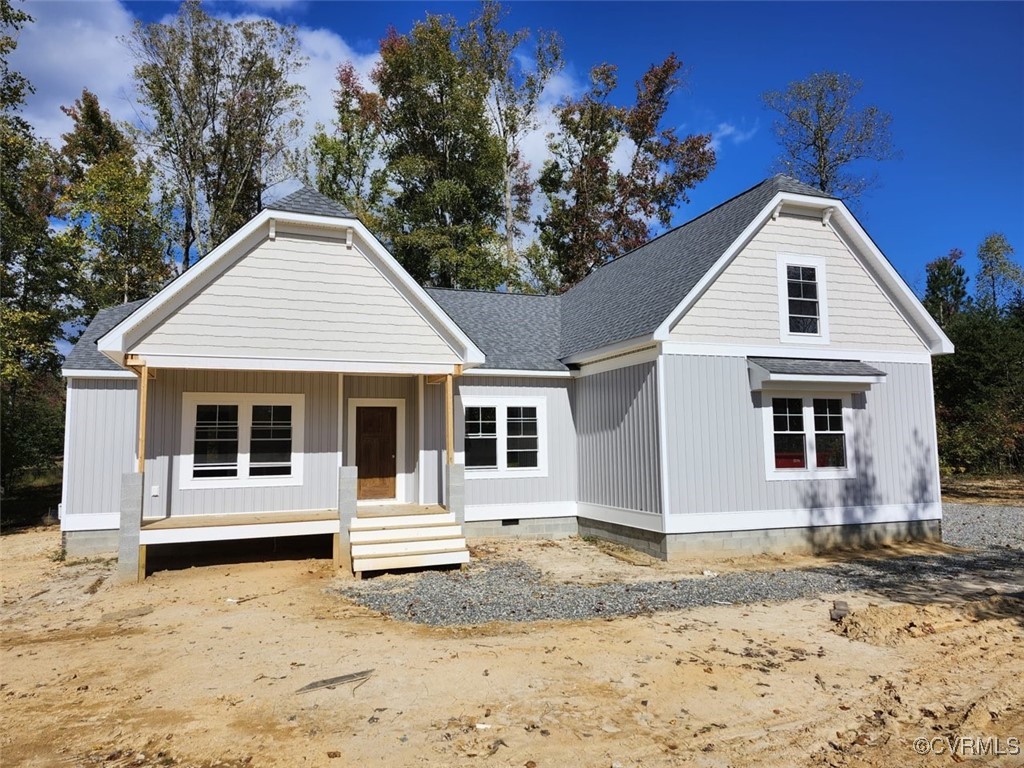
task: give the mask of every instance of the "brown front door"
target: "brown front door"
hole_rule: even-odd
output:
[[[357,499],[393,499],[396,495],[396,471],[397,409],[393,407],[356,407],[356,460],[358,471]]]

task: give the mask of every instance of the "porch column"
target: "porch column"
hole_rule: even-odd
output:
[[[140,472],[129,472],[122,475],[120,506],[120,519],[117,575],[119,582],[142,582],[146,574],[146,547],[139,544],[143,504],[143,491],[144,475]]]
[[[457,523],[461,524],[465,523],[465,465],[455,463],[454,440],[454,400],[453,381],[455,376],[462,376],[462,365],[456,365],[453,374],[448,374],[445,379],[446,427],[446,482],[447,488],[446,507],[448,511],[453,514]]]
[[[357,494],[358,470],[356,466],[343,466],[339,468],[338,489],[338,510],[340,527],[339,532],[334,538],[334,563],[337,568],[343,569],[352,575],[351,545],[350,526],[357,513]]]

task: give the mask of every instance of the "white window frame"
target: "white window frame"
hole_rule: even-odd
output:
[[[472,407],[492,407],[496,408],[497,433],[497,466],[493,468],[479,468],[465,467],[466,478],[527,478],[548,476],[548,434],[547,399],[543,397],[471,395],[461,397],[460,410],[460,423],[462,428],[463,458],[464,463],[465,417],[465,409]],[[533,407],[537,410],[538,454],[537,467],[519,468],[508,468],[507,463],[508,418],[507,411],[508,407]]]
[[[784,343],[815,344],[829,345],[829,336],[826,259],[818,256],[777,253],[777,262],[779,319],[780,325],[780,341]],[[815,269],[818,298],[819,325],[818,334],[792,333],[789,329],[789,307],[787,266],[811,267]]]
[[[821,391],[763,390],[761,396],[765,474],[768,481],[789,480],[801,480],[846,479],[856,477],[854,461],[855,429],[851,394],[831,391]],[[775,467],[773,398],[801,399],[804,424],[804,441],[806,468],[779,469]],[[813,404],[815,398],[841,400],[845,441],[846,467],[817,467]]]
[[[272,394],[208,393],[186,392],[182,396],[182,418],[179,479],[178,487],[182,490],[287,486],[301,486],[303,482],[304,434],[304,394]],[[199,478],[193,477],[196,409],[200,405],[237,405],[239,413],[238,477]],[[249,477],[250,443],[252,427],[252,407],[256,405],[289,405],[292,409],[292,440],[291,471],[290,475]]]

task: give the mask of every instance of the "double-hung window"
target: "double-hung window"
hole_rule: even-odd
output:
[[[763,404],[765,416],[765,437],[766,475],[769,480],[809,478],[822,479],[852,477],[855,473],[849,462],[849,445],[852,438],[852,420],[851,399],[849,395],[803,396],[765,394]]]
[[[304,400],[302,395],[265,394],[185,393],[183,399],[179,484],[181,488],[241,487],[275,485],[297,485],[302,483],[303,426]]]
[[[546,403],[544,398],[463,396],[465,465],[470,477],[534,477],[547,475],[547,442]]]
[[[826,274],[825,259],[813,256],[800,256],[780,254],[778,258],[778,274],[780,341],[785,342],[808,343],[829,343],[826,291]]]

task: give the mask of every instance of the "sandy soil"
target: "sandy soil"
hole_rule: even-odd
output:
[[[110,562],[54,562],[60,534],[52,529],[36,529],[0,537],[3,574],[0,762],[5,766],[349,766],[554,766],[767,765],[904,766],[950,764],[950,756],[918,756],[913,740],[999,737],[1024,739],[1024,619],[1019,601],[998,596],[895,603],[876,595],[852,594],[775,605],[727,606],[622,619],[435,629],[389,621],[325,591],[336,579],[328,561],[311,559],[211,566],[156,572],[143,585],[113,586]],[[485,543],[478,554],[488,557],[558,557],[564,564],[546,578],[633,578],[658,569],[608,555],[583,541],[558,544]],[[368,669],[376,670],[367,680],[299,694],[295,690],[316,680]],[[838,626],[829,621],[828,610],[834,597],[846,599],[854,612]],[[1020,765],[1021,757],[989,755],[975,764]]]

